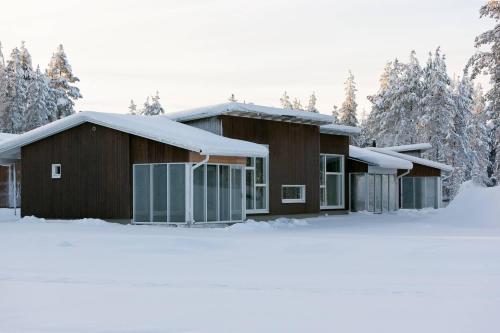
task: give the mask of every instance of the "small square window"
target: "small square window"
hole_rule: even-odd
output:
[[[52,169],[51,167],[52,173],[52,178],[55,179],[60,179],[61,177],[61,173],[62,169],[61,168],[61,164],[52,164]]]
[[[305,185],[282,185],[282,203],[304,203],[306,202],[305,195]]]

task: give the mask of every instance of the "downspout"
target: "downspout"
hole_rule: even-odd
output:
[[[195,222],[194,219],[194,170],[201,166],[209,161],[211,155],[207,154],[203,160],[195,164],[191,167],[190,194],[190,214],[189,218],[187,222],[189,228]]]
[[[402,183],[400,181],[401,178],[407,175],[411,172],[411,169],[407,169],[406,172],[405,172],[399,176],[397,176],[398,188],[399,188],[398,203],[398,210],[400,207],[400,202],[399,202],[401,197],[402,189]]]

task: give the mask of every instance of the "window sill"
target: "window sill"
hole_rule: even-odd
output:
[[[259,209],[257,210],[246,210],[246,213],[247,215],[252,214],[268,214],[269,212],[269,210],[265,209]]]

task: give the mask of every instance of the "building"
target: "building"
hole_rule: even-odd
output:
[[[350,211],[366,210],[374,212],[392,211],[401,208],[421,208],[420,200],[439,201],[441,172],[449,167],[389,149],[360,148],[349,145],[351,135],[359,134],[359,128],[332,124],[333,118],[324,114],[239,103],[225,103],[171,114],[164,116],[138,116],[92,112],[81,112],[0,143],[0,159],[21,165],[21,199],[22,215],[64,219],[89,217],[137,223],[183,224],[232,223],[243,221],[248,217],[255,219],[267,219],[280,216],[315,216],[329,214],[344,214]],[[418,190],[422,185],[426,190],[434,186],[434,192]],[[437,179],[435,183],[426,179],[433,177]]]
[[[19,205],[20,195],[19,196],[20,180],[19,176],[20,174],[20,165],[15,163],[11,160],[5,160],[0,159],[0,208],[14,208]],[[17,137],[17,134],[4,133],[0,133],[0,143],[4,142],[10,139]]]

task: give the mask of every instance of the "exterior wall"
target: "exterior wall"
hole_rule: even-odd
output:
[[[435,177],[433,176],[440,177],[441,175],[441,170],[439,169],[434,168],[418,164],[413,162],[413,168],[410,173],[405,176],[412,177]],[[398,176],[406,172],[406,170],[398,170]]]
[[[363,162],[350,159],[348,161],[348,173],[367,173],[368,171],[368,164],[364,163]]]
[[[325,154],[338,154],[344,156],[344,187],[345,191],[344,196],[344,211],[349,209],[349,165],[350,161],[348,160],[349,152],[349,136],[334,135],[328,134],[320,134],[320,153]]]
[[[219,118],[214,116],[215,117],[204,118],[185,122],[185,124],[205,130],[218,135],[222,135],[222,129],[221,122]]]
[[[319,127],[317,126],[230,116],[219,116],[222,122],[223,136],[269,145],[269,215],[304,214],[319,214],[319,152]],[[306,185],[306,203],[294,203],[282,204],[281,199],[281,185]]]
[[[132,215],[132,163],[184,162],[188,161],[189,151],[159,143],[93,124],[86,123],[25,146],[21,150],[22,164],[21,195],[22,216],[32,215],[48,218],[84,218],[88,217],[108,219],[130,219]],[[51,179],[51,166],[54,162],[61,164],[62,174],[61,179]]]
[[[0,208],[12,208],[14,204],[13,197],[13,179],[11,179],[13,173],[11,170],[9,176],[9,166],[0,166]],[[16,162],[16,172],[17,194],[17,207],[21,206],[20,205],[20,191],[21,169],[21,164]]]

